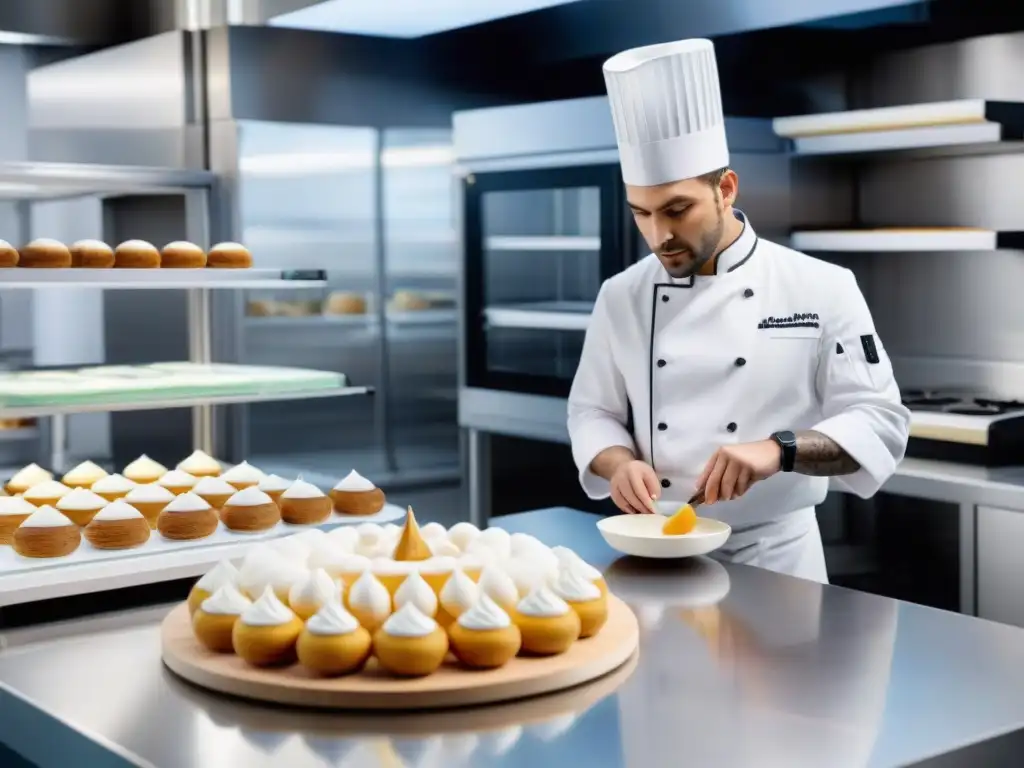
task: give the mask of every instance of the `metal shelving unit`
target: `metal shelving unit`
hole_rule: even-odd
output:
[[[91,197],[180,194],[184,196],[186,217],[184,238],[209,248],[215,239],[212,222],[219,181],[213,172],[198,170],[57,163],[0,163],[0,198],[22,202],[25,235],[28,231],[28,206],[39,201]],[[321,289],[326,286],[325,274],[267,269],[222,270],[152,270],[18,269],[0,270],[0,289],[72,289],[137,290],[178,289],[187,291],[188,301],[189,363],[212,364],[211,315],[211,291],[220,290],[300,288]],[[363,395],[373,392],[369,387],[341,387],[265,395],[221,396],[194,398],[161,398],[65,407],[0,409],[0,417],[49,416],[53,466],[61,466],[66,438],[65,415],[88,411],[118,411],[192,407],[194,447],[214,454],[212,406],[249,402]]]
[[[541,302],[504,306],[494,306],[483,308],[483,314],[488,327],[497,328],[515,328],[520,329],[586,331],[593,308],[593,302],[582,302],[565,301],[561,302]]]
[[[969,228],[881,228],[883,229],[848,230],[795,231],[791,235],[791,248],[803,251],[847,252],[927,252],[950,251],[987,251],[1024,248],[1024,232],[1008,232]]]

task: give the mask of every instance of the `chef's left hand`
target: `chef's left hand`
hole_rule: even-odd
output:
[[[763,441],[724,446],[718,449],[708,461],[696,486],[697,490],[704,489],[705,500],[707,504],[735,499],[743,496],[755,482],[766,479],[781,469],[781,448],[774,440],[768,439]]]

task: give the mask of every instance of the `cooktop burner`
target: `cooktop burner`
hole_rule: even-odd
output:
[[[902,392],[903,404],[913,411],[924,411],[966,415],[989,416],[999,415],[1024,410],[1024,402],[1014,399],[1005,399],[980,395],[976,392],[951,390],[930,390],[912,389]]]

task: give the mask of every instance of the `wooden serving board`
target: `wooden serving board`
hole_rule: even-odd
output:
[[[187,604],[178,605],[164,620],[161,628],[162,658],[167,667],[183,678],[199,686],[230,695],[278,704],[352,710],[429,709],[485,704],[513,700],[561,690],[596,679],[624,665],[639,648],[639,624],[631,609],[614,595],[608,595],[609,615],[607,623],[596,636],[578,641],[564,654],[546,657],[517,657],[500,669],[483,671],[466,670],[450,657],[438,672],[423,678],[395,678],[378,667],[373,658],[360,673],[334,678],[321,678],[297,664],[284,668],[261,669],[250,666],[234,655],[209,652],[193,636]]]

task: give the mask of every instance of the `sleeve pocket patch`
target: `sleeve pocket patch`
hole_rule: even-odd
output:
[[[861,343],[864,351],[866,361],[871,364],[880,364],[880,358],[873,333],[860,336]]]

